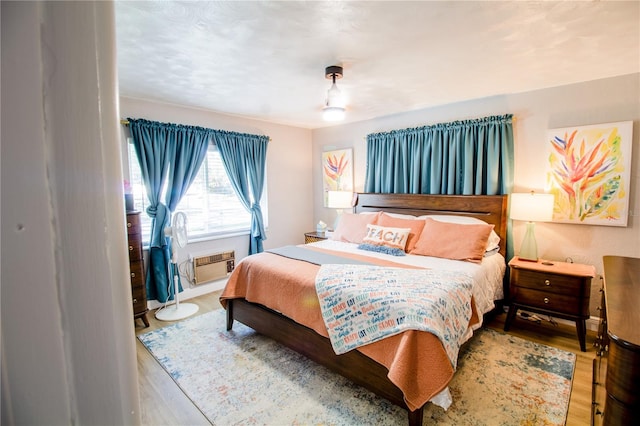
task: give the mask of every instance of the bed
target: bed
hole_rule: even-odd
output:
[[[227,330],[231,329],[236,320],[325,366],[407,410],[409,425],[421,425],[423,420],[423,406],[430,401],[446,408],[448,395],[447,384],[456,369],[437,337],[422,331],[408,330],[337,355],[321,319],[318,296],[297,288],[298,282],[311,280],[324,267],[275,252],[268,251],[242,259],[238,264],[219,300],[227,311]],[[475,218],[491,224],[501,243],[493,251],[477,262],[480,266],[470,266],[470,262],[447,260],[450,264],[471,270],[468,275],[475,274],[471,318],[465,326],[469,331],[464,339],[468,339],[473,329],[481,325],[483,316],[494,306],[500,306],[500,300],[503,296],[506,246],[506,196],[477,196],[382,194],[359,193],[356,198],[354,213],[362,216],[378,214],[382,211],[395,217],[424,216],[430,217]],[[310,244],[308,249],[343,256],[357,260],[375,256],[377,265],[397,266],[394,257],[378,253],[364,253],[347,243],[329,241]],[[493,290],[490,302],[476,302],[480,297],[475,288],[476,277],[483,274],[491,276]],[[485,274],[484,266],[490,264],[493,272]],[[407,256],[401,261],[410,263],[415,256]],[[282,270],[275,270],[276,263]]]

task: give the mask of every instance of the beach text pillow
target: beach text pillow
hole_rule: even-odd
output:
[[[386,246],[392,248],[396,248],[404,251],[411,231],[411,228],[402,228],[384,227],[379,225],[369,224],[367,227],[367,232],[363,240],[364,243],[381,246]]]

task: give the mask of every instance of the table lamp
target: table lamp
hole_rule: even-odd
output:
[[[352,203],[353,193],[349,191],[328,191],[327,198],[327,207],[330,208],[336,209],[337,213],[337,216],[334,223],[334,230],[335,230],[339,222],[343,209],[352,208]]]
[[[527,221],[527,226],[526,231],[518,257],[522,260],[534,261],[538,261],[538,254],[537,245],[535,237],[535,222],[540,222],[551,221],[553,214],[554,198],[553,194],[537,194],[532,191],[529,193],[515,193],[511,194],[510,218],[513,220]]]

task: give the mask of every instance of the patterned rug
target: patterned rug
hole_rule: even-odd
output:
[[[236,321],[231,332],[226,331],[225,310],[217,310],[138,336],[141,341],[193,402],[214,425],[239,425],[254,424],[277,425],[405,425],[408,420],[406,411],[318,365],[302,356],[257,333]],[[488,329],[481,329],[461,351],[456,375],[450,384],[454,404],[446,411],[430,403],[425,409],[424,424],[454,425],[563,425],[566,419],[575,362],[574,354],[528,341]]]

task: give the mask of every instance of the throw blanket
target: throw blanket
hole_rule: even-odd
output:
[[[448,271],[421,270],[361,265],[345,265],[327,264],[320,267],[315,283],[322,314],[335,354],[341,354],[356,348],[411,329],[430,332],[440,339],[454,370],[456,366],[460,342],[467,330],[472,313],[471,301],[472,293],[472,277],[464,273]]]
[[[275,254],[292,259],[303,261],[317,265],[330,264],[356,264],[371,265],[372,263],[350,258],[316,250],[306,248],[302,246],[295,246],[291,245],[273,249],[267,250],[267,252]]]

